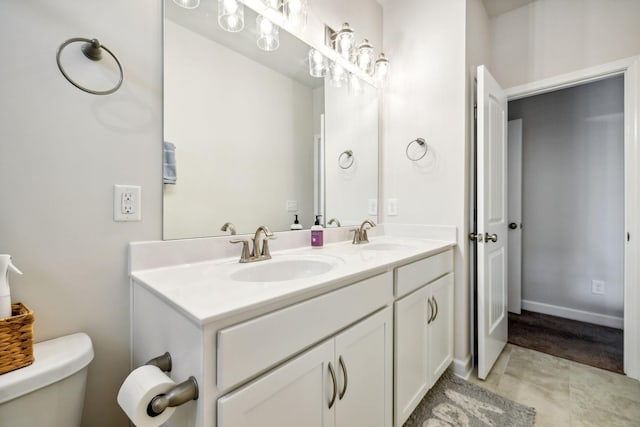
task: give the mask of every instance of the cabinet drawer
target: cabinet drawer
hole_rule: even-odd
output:
[[[448,250],[419,261],[400,267],[396,269],[395,290],[396,299],[420,287],[449,272],[453,272],[453,250]]]
[[[312,299],[219,331],[217,335],[217,385],[220,390],[225,390],[260,372],[286,359],[300,351],[384,306],[392,301],[392,273],[388,272]]]

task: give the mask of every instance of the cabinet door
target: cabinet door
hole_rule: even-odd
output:
[[[395,356],[394,360],[395,378],[395,426],[402,426],[431,386],[428,384],[429,372],[427,346],[427,323],[430,312],[427,301],[430,296],[429,286],[425,286],[401,299],[395,303]]]
[[[451,273],[427,286],[430,291],[432,304],[434,307],[434,317],[428,326],[429,381],[429,389],[448,367],[453,359],[453,273]]]
[[[333,381],[329,372],[329,363],[334,357],[334,340],[328,340],[244,387],[223,397],[218,400],[218,427],[334,427],[334,408],[329,409],[328,404],[334,393]]]
[[[393,329],[391,308],[388,307],[343,332],[335,338],[335,359],[338,381],[338,400],[336,406],[336,427],[392,427],[392,357]]]

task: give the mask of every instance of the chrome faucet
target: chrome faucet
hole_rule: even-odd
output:
[[[235,235],[236,233],[236,229],[233,223],[229,222],[227,222],[223,224],[220,230],[224,232],[229,231],[230,236],[231,235]]]
[[[276,238],[276,237],[267,226],[260,225],[256,231],[252,241],[253,247],[251,251],[249,249],[249,239],[239,239],[229,241],[232,243],[242,243],[243,247],[239,263],[246,263],[271,259],[270,250],[269,251],[268,241]],[[261,242],[260,238],[263,232],[265,236]]]
[[[336,226],[337,227],[341,227],[341,225],[340,221],[336,218],[331,218],[328,223],[328,225],[335,224]]]
[[[363,221],[359,228],[349,230],[354,232],[354,237],[352,243],[357,244],[369,243],[367,232],[367,224],[371,228],[377,225],[371,220],[367,219]]]

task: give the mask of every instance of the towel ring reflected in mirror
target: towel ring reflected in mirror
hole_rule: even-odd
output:
[[[351,150],[345,150],[339,155],[338,160],[338,164],[341,169],[348,169],[352,166],[354,162],[354,158],[353,151]]]
[[[100,43],[98,39],[92,39],[77,37],[75,38],[71,38],[62,43],[58,49],[56,56],[57,65],[64,77],[73,85],[82,91],[96,95],[107,95],[113,93],[119,89],[123,82],[123,78],[124,78],[122,65],[112,51]],[[72,43],[76,43],[77,42],[84,42],[81,49],[85,57],[93,61],[98,61],[102,59],[102,50],[106,51],[115,61],[119,70],[119,80],[113,88],[102,91],[98,91],[86,88],[76,82],[67,74],[62,65],[60,59],[61,54],[65,47]]]
[[[418,161],[425,157],[428,151],[428,147],[425,139],[421,138],[417,138],[409,143],[406,148],[406,155],[409,160],[414,161]]]

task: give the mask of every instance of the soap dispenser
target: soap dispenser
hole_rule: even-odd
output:
[[[314,224],[311,228],[311,244],[312,248],[319,248],[323,247],[323,228],[320,222],[319,217],[322,215],[316,215],[316,219]]]
[[[0,320],[12,316],[10,291],[8,278],[9,270],[21,275],[23,273],[13,265],[11,261],[11,256],[7,254],[1,254],[0,257]]]
[[[303,227],[302,226],[299,222],[297,213],[296,215],[295,213],[295,218],[294,222],[290,227],[291,230],[302,230]]]

